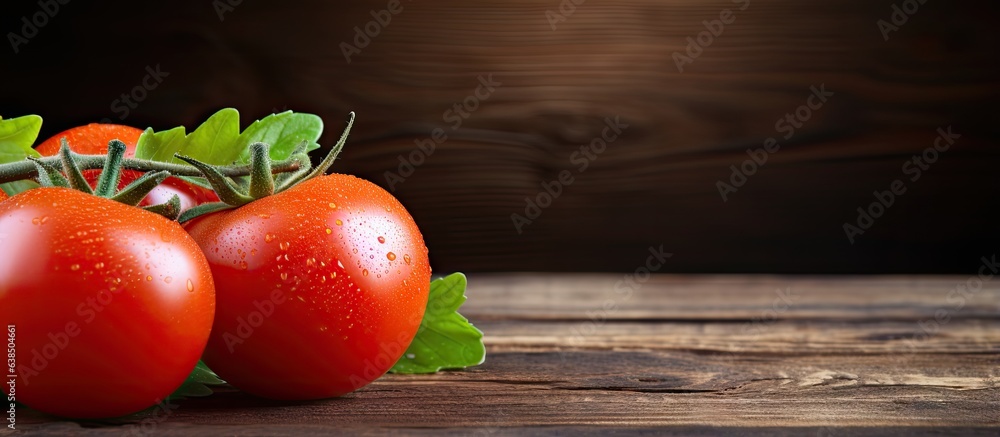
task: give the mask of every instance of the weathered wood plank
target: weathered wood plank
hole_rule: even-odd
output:
[[[767,426],[999,426],[1000,422],[995,356],[958,354],[916,357],[909,366],[899,366],[875,356],[812,355],[785,357],[769,354],[732,356],[675,352],[630,352],[561,351],[533,353],[501,352],[491,355],[489,362],[480,369],[426,376],[389,376],[345,398],[290,405],[264,401],[228,390],[206,399],[183,400],[162,423],[166,430],[179,426],[196,435],[209,435],[216,426],[249,426],[249,431],[264,432],[274,425],[288,429],[373,427],[378,428],[505,428],[529,426],[574,426],[627,427],[695,425],[756,427]]]
[[[743,275],[652,275],[645,281],[627,279],[630,275],[588,274],[478,274],[470,276],[468,295],[472,296],[463,312],[484,319],[520,319],[585,320],[603,315],[610,319],[697,320],[842,319],[877,321],[890,320],[933,321],[938,311],[944,311],[949,318],[996,318],[1000,313],[1000,281],[981,281],[971,276],[799,276]],[[601,310],[606,302],[614,303],[614,310]]]
[[[998,317],[991,320],[969,320],[957,319],[941,324],[896,321],[882,322],[835,322],[806,320],[714,322],[660,322],[611,320],[606,322],[586,320],[571,322],[546,320],[486,321],[475,323],[485,334],[493,352],[540,352],[552,350],[627,351],[685,351],[703,354],[730,353],[793,355],[830,354],[845,355],[880,355],[893,362],[904,364],[916,354],[1000,354],[1000,333]]]
[[[944,293],[962,277],[862,277],[848,278],[724,276],[653,276],[628,306],[603,321],[580,318],[578,313],[601,303],[606,286],[619,278],[614,275],[473,275],[466,312],[486,333],[488,360],[482,367],[429,375],[389,375],[358,392],[338,399],[292,404],[260,400],[225,387],[210,398],[183,400],[165,417],[107,421],[86,429],[23,410],[19,416],[23,428],[35,432],[69,432],[95,436],[119,434],[126,425],[139,423],[162,435],[219,435],[320,434],[330,432],[489,435],[624,432],[697,435],[818,435],[906,433],[937,433],[943,426],[958,434],[988,434],[1000,426],[1000,314],[986,312],[1000,303],[994,288],[984,288],[968,305],[974,316],[959,311],[933,331],[920,323]],[[775,318],[754,318],[773,307],[769,296],[784,286],[797,291],[812,310],[795,315],[795,303]],[[637,317],[643,307],[664,312],[667,317]],[[894,320],[884,320],[879,311],[896,312]],[[554,315],[531,311],[537,305]]]

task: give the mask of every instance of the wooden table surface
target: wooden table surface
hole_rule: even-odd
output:
[[[49,419],[29,411],[19,411],[19,427],[31,433],[68,432],[83,436],[149,432],[156,435],[319,435],[333,432],[474,435],[643,433],[697,435],[801,435],[968,434],[997,435],[1000,424],[1000,285],[987,281],[981,289],[957,288],[971,277],[909,276],[824,277],[655,275],[644,283],[615,285],[624,275],[495,274],[470,276],[469,300],[462,311],[487,334],[488,360],[479,368],[428,375],[388,375],[358,392],[341,398],[290,405],[260,400],[224,387],[212,397],[180,401],[167,415],[144,417],[123,425],[119,421],[82,424]]]

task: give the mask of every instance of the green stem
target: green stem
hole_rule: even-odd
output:
[[[122,141],[116,139],[109,142],[107,159],[98,179],[94,194],[100,197],[108,198],[112,196],[117,192],[117,188],[121,178],[121,162],[127,147]]]
[[[168,171],[174,176],[182,176],[199,177],[203,176],[198,169],[189,165],[154,161],[131,158],[124,158],[122,162],[122,168],[128,170],[135,170],[144,172],[157,171]],[[31,161],[25,160],[0,165],[0,183],[10,182],[33,178],[38,175],[36,165]],[[81,170],[99,169],[103,168],[107,159],[107,155],[82,155],[70,152]],[[301,162],[293,158],[273,163],[271,170],[274,174],[297,171],[301,168]],[[224,166],[217,169],[225,176],[234,177],[251,175],[251,165],[240,165],[238,166]],[[36,158],[38,162],[59,168],[63,165],[60,156]]]
[[[349,117],[347,125],[337,143],[332,147],[330,151],[319,165],[313,169],[310,173],[302,177],[299,181],[294,181],[296,183],[302,180],[307,180],[323,174],[330,168],[337,157],[342,150],[346,142],[349,133],[353,125],[355,118],[355,114],[353,111],[349,113]]]

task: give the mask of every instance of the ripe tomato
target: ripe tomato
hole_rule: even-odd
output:
[[[71,150],[83,154],[107,154],[108,142],[116,138],[125,143],[127,147],[125,157],[129,158],[134,157],[136,144],[143,131],[136,128],[121,125],[92,123],[67,130],[48,139],[34,149],[43,156],[54,156],[58,154],[61,146],[61,138],[66,137]],[[215,202],[219,200],[214,191],[191,184],[181,179],[171,177],[152,190],[139,205],[146,206],[167,202],[174,194],[178,196],[181,202],[181,211],[202,203]],[[129,183],[142,176],[142,172],[127,170],[123,170],[119,188],[123,188]],[[101,170],[85,170],[84,175],[93,187],[95,185]]]
[[[211,267],[217,290],[217,314],[203,361],[234,387],[264,397],[286,400],[320,399],[352,392],[382,375],[402,356],[418,329],[428,299],[430,272],[427,249],[414,220],[394,197],[373,183],[350,176],[337,174],[314,178],[287,191],[255,201],[234,210],[221,212],[194,220],[187,229],[202,248]]]
[[[103,154],[107,152],[108,142],[113,139],[118,139],[128,146],[126,157],[133,157],[136,144],[143,131],[134,127],[112,124],[91,123],[87,125],[75,127],[62,132],[48,139],[34,148],[44,156],[53,156],[58,154],[61,146],[61,138],[65,137],[72,151],[83,154]]]
[[[0,264],[0,323],[7,327],[16,349],[16,400],[46,413],[75,418],[113,417],[136,412],[156,404],[177,389],[196,365],[209,336],[214,314],[214,284],[205,257],[190,236],[176,223],[149,212],[65,188],[39,188],[25,192],[0,203],[0,244],[3,260]]]

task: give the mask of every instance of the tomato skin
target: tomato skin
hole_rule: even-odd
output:
[[[0,202],[7,199],[9,197],[4,191],[0,190]]]
[[[136,144],[143,131],[140,129],[128,126],[112,124],[91,123],[86,125],[71,128],[49,138],[35,147],[35,150],[43,156],[54,156],[58,154],[61,146],[61,138],[65,137],[70,148],[75,152],[82,154],[106,154],[108,149],[108,142],[114,139],[118,139],[128,145],[125,157],[134,157]]]
[[[195,366],[208,339],[214,314],[214,285],[207,262],[194,241],[178,224],[146,211],[65,188],[38,188],[16,195],[0,204],[0,245],[4,262],[0,262],[0,324],[15,326],[17,367],[16,398],[25,404],[48,414],[76,418],[114,417],[136,412],[158,403],[180,386]]]
[[[385,373],[404,353],[419,327],[427,303],[431,270],[424,241],[413,219],[396,199],[373,183],[350,176],[333,174],[309,180],[292,189],[232,210],[206,216],[191,223],[187,228],[206,255],[216,282],[218,304],[215,322],[203,360],[232,386],[259,396],[283,400],[319,399],[342,395],[358,389]]]
[[[37,146],[35,150],[43,156],[57,156],[61,146],[61,138],[65,137],[72,151],[82,154],[106,154],[109,140],[118,139],[126,144],[125,158],[134,158],[137,142],[143,131],[134,127],[112,124],[91,123],[87,125],[75,127],[51,137]],[[139,206],[146,206],[164,203],[169,199],[176,194],[181,202],[181,211],[200,204],[220,201],[214,191],[191,184],[181,179],[170,177],[153,190],[140,202]],[[123,169],[118,189],[120,189],[142,176],[142,172]],[[84,170],[84,176],[91,185],[95,186],[101,170]]]

